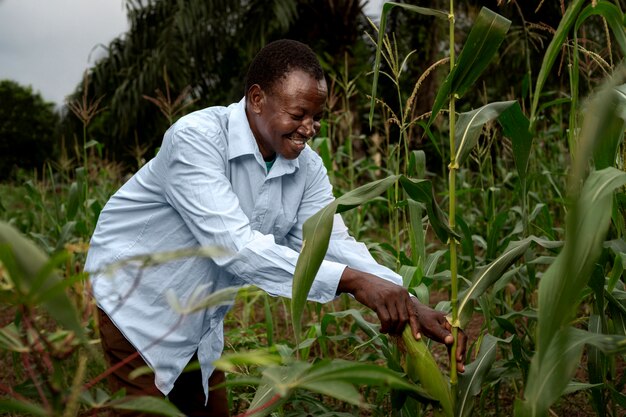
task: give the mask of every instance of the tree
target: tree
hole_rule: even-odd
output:
[[[108,54],[91,69],[88,96],[94,99],[103,97],[100,105],[106,108],[93,122],[90,132],[92,138],[103,142],[109,155],[119,160],[128,154],[128,148],[137,141],[142,146],[157,147],[169,122],[161,116],[158,108],[143,96],[155,97],[157,90],[166,91],[165,73],[173,99],[188,87],[189,100],[197,100],[197,107],[228,103],[241,97],[243,93],[241,80],[253,53],[276,33],[282,33],[293,20],[296,0],[249,1],[217,0],[128,0],[126,4],[130,25],[129,32],[113,41],[108,47]],[[82,97],[84,87],[80,84],[74,94],[75,99]],[[75,124],[70,129],[76,131],[76,119],[68,119]]]
[[[108,45],[108,55],[89,70],[88,96],[95,100],[103,97],[99,105],[106,109],[94,119],[89,128],[89,137],[105,144],[105,153],[118,160],[126,158],[131,147],[136,144],[153,149],[160,144],[162,136],[170,122],[160,114],[154,100],[146,100],[144,96],[155,97],[169,88],[172,103],[183,92],[182,101],[195,102],[186,111],[211,105],[224,105],[240,99],[244,94],[242,81],[253,56],[265,44],[278,38],[287,37],[308,43],[329,66],[343,61],[345,52],[354,53],[353,43],[361,40],[365,22],[360,1],[352,0],[128,0],[126,4],[130,23],[130,31]],[[79,130],[79,121],[71,115],[65,120],[74,125],[68,127],[69,132]],[[81,83],[74,94],[74,99],[81,99],[84,87]],[[357,61],[367,64],[367,57]],[[371,52],[360,47],[360,51]]]
[[[16,167],[28,169],[40,168],[53,152],[54,146],[54,135],[59,119],[58,115],[55,111],[53,103],[44,101],[39,93],[33,93],[32,88],[21,86],[12,80],[1,80],[0,85],[0,156],[0,180],[8,180]]]

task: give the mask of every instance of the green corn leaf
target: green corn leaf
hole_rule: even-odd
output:
[[[113,401],[109,404],[113,409],[132,411],[139,411],[147,413],[173,417],[183,417],[186,415],[180,411],[170,402],[165,399],[151,396],[144,396],[136,397],[128,396],[122,399]]]
[[[49,276],[53,274],[70,258],[70,254],[64,251],[52,255],[44,265],[38,272],[30,284],[30,294],[37,300],[44,300],[55,293],[50,294],[52,288],[50,287],[62,286],[62,288],[67,288],[63,285],[65,280],[60,280],[51,286],[47,281]],[[41,290],[46,284],[48,286],[45,292]]]
[[[529,377],[527,382],[523,401],[517,400],[515,407],[515,415],[519,417],[542,417],[547,415],[548,409],[566,389],[573,374],[578,366],[584,345],[589,344],[598,348],[608,354],[626,350],[626,337],[613,335],[597,334],[570,327],[559,330],[554,336],[540,361],[540,356],[536,354],[532,359]]]
[[[598,141],[593,153],[594,165],[598,170],[615,165],[617,155],[620,143],[623,143],[624,133],[624,128],[626,117],[626,85],[621,85],[607,92],[602,99],[608,101],[602,110],[604,111],[594,116],[601,119],[598,123],[599,132],[597,133]]]
[[[587,350],[587,367],[590,383],[594,383],[601,386],[604,378],[606,365],[606,358],[599,349],[591,345]],[[591,398],[594,404],[596,410],[605,410],[606,408],[605,398],[601,390],[597,389],[593,389],[591,393]],[[592,314],[589,319],[588,330],[591,332],[598,334],[602,333],[602,322],[600,318],[597,314]]]
[[[349,192],[338,198],[309,218],[303,225],[303,243],[300,255],[297,262],[293,281],[291,310],[295,337],[299,339],[301,332],[301,323],[302,313],[312,284],[327,251],[335,213],[343,212],[373,200],[398,181],[403,185],[404,189],[411,198],[426,205],[432,227],[439,238],[445,242],[450,235],[456,236],[449,228],[443,212],[436,203],[433,194],[432,183],[427,180],[412,180],[405,177],[396,175],[392,176],[366,184]]]
[[[82,194],[82,190],[79,190],[77,182],[73,182],[70,187],[68,197],[68,203],[66,212],[66,216],[67,220],[74,220],[78,211],[80,205],[80,201]]]
[[[131,257],[126,258],[118,262],[107,264],[100,272],[104,274],[111,275],[116,271],[128,265],[138,264],[145,268],[147,267],[159,265],[183,258],[194,257],[203,257],[210,258],[230,255],[231,252],[223,248],[215,246],[204,246],[200,247],[196,247],[180,249],[149,254],[136,255]]]
[[[622,54],[626,54],[626,32],[624,26],[624,15],[619,7],[609,1],[603,0],[599,0],[595,4],[591,4],[585,7],[580,13],[576,21],[575,28],[576,34],[586,19],[594,15],[598,15],[603,17],[611,29],[611,33],[614,37],[621,50]]]
[[[293,382],[312,366],[304,362],[295,362],[288,366],[272,367],[266,368],[263,372],[262,380],[248,409],[246,415],[250,417],[259,417],[268,415],[278,407],[286,402],[292,392]]]
[[[460,114],[457,123],[457,127],[455,135],[456,150],[455,160],[457,168],[465,162],[470,152],[476,144],[482,131],[483,125],[499,116],[504,111],[517,102],[515,101],[508,101],[504,102],[496,102],[488,104],[472,111]]]
[[[455,416],[460,417],[468,417],[472,415],[474,402],[474,397],[480,393],[483,384],[496,358],[497,343],[510,343],[514,336],[504,339],[496,338],[488,333],[483,339],[478,355],[474,361],[465,367],[465,372],[459,375],[459,382]]]
[[[446,216],[437,203],[434,194],[434,190],[430,181],[426,180],[416,180],[408,178],[404,176],[400,176],[399,180],[405,192],[414,200],[425,204],[431,226],[436,235],[441,242],[447,242],[450,236],[460,239],[460,235],[449,228]]]
[[[61,279],[52,269],[48,269],[50,273],[41,277],[38,273],[48,267],[49,260],[46,254],[32,242],[19,233],[14,227],[4,222],[0,222],[0,246],[6,246],[12,253],[15,267],[10,270],[12,280],[17,286],[17,282],[21,282],[21,289],[30,299],[38,299],[38,295],[29,293],[34,286],[38,292],[45,294],[47,290],[59,283]],[[77,312],[66,293],[62,292],[55,292],[52,296],[46,295],[41,302],[42,307],[61,325],[70,330],[74,331],[79,338],[84,338],[84,333]]]
[[[609,310],[613,319],[613,327],[615,334],[626,336],[626,312],[624,311],[626,308],[614,298],[609,302]]]
[[[558,56],[570,30],[574,24],[578,15],[586,0],[573,0],[569,5],[565,13],[558,26],[554,36],[547,48],[537,78],[530,115],[530,131],[533,132],[536,116],[536,111],[542,91],[551,70]]]
[[[432,16],[447,20],[448,18],[448,13],[438,10],[400,3],[392,2],[385,2],[383,6],[381,13],[376,52],[373,73],[369,119],[370,129],[373,122],[373,118],[377,91],[377,87],[380,70],[381,60],[382,46],[386,28],[386,24],[390,11],[395,7],[399,7],[410,11]]]
[[[603,351],[618,349],[626,342],[623,337],[619,342],[616,336],[599,335],[585,332],[584,337],[577,331],[566,327],[579,302],[579,295],[589,279],[593,265],[598,256],[609,225],[613,191],[626,183],[626,174],[613,168],[607,168],[601,171],[594,171],[589,175],[577,200],[567,219],[567,238],[563,249],[555,261],[548,269],[541,280],[539,290],[539,320],[537,343],[537,350],[531,362],[531,369],[526,384],[525,401],[518,401],[515,408],[517,416],[541,417],[545,415],[549,406],[561,395],[567,384],[569,377],[577,366],[584,343],[592,343]]]
[[[602,138],[603,126],[615,113],[608,109],[612,103],[605,98],[612,91],[610,87],[605,89],[592,100],[594,112],[586,115],[579,140],[577,152],[569,178],[569,193],[573,203],[566,219],[566,241],[560,254],[544,274],[539,285],[539,301],[536,349],[525,386],[524,400],[518,401],[515,406],[515,416],[543,417],[552,403],[562,394],[579,360],[584,343],[591,343],[606,353],[626,348],[626,341],[623,337],[589,333],[569,328],[569,323],[580,302],[580,296],[590,277],[596,261],[601,251],[611,218],[614,190],[626,184],[626,173],[610,167],[588,173],[588,162]]]
[[[21,401],[16,399],[0,399],[0,412],[5,413],[5,412],[12,413],[21,413],[16,415],[20,415],[37,416],[48,417],[50,414],[42,407],[40,405],[25,401]]]
[[[330,140],[324,133],[320,133],[318,137],[314,138],[310,146],[319,154],[322,159],[324,166],[329,174],[332,174],[333,170],[333,164],[330,147]],[[327,122],[323,121],[321,122],[324,123],[324,126],[327,126]]]
[[[408,204],[411,246],[411,251],[413,255],[413,262],[416,268],[422,273],[426,256],[425,243],[425,233],[422,224],[423,211],[421,205],[413,200],[409,199]],[[416,178],[423,179],[426,173],[426,157],[424,151],[411,151],[409,159],[409,174]]]
[[[104,407],[106,402],[110,400],[111,396],[100,388],[95,388],[95,398],[91,391],[83,390],[80,394],[79,398],[82,403],[92,408],[99,408]]]
[[[343,402],[355,405],[365,409],[371,407],[366,403],[365,403],[361,395],[354,385],[349,383],[335,380],[329,381],[324,380],[320,381],[313,380],[311,381],[302,382],[298,387],[301,388],[337,399]]]
[[[175,291],[171,289],[166,290],[165,295],[170,307],[179,314],[183,315],[187,315],[213,307],[232,304],[236,295],[243,287],[227,287],[211,293],[207,294],[205,286],[199,286],[187,299],[186,306],[183,306],[177,296]]]
[[[213,363],[217,368],[227,372],[235,372],[237,368],[243,365],[248,366],[252,365],[261,366],[276,365],[280,364],[282,360],[280,356],[276,353],[261,349],[244,352],[238,352],[223,354],[220,358],[213,362]]]
[[[11,323],[1,329],[0,330],[0,348],[10,351],[22,353],[26,353],[30,352],[31,348],[23,343],[20,337],[19,331],[14,323]]]
[[[533,137],[532,133],[529,131],[530,123],[529,119],[524,115],[518,101],[516,103],[502,112],[498,119],[503,129],[503,134],[511,140],[513,151],[513,156],[517,171],[521,181],[524,182],[527,174],[529,158]]]
[[[336,199],[337,204],[338,206],[336,211],[339,213],[352,209],[377,197],[398,181],[401,176],[389,176],[389,177],[366,184],[351,191]]]
[[[580,391],[588,390],[601,387],[605,384],[599,383],[593,384],[577,382],[575,381],[570,381],[566,387],[563,392],[563,395],[567,395]]]
[[[458,308],[459,316],[463,317],[468,312],[464,311],[471,306],[470,301],[475,299],[482,295],[488,288],[502,276],[503,272],[516,262],[526,251],[532,242],[534,238],[530,237],[521,241],[511,242],[503,254],[486,266],[478,269],[470,287],[461,293],[459,297],[461,301]]]
[[[417,375],[427,395],[437,400],[445,416],[453,417],[453,403],[451,391],[449,385],[423,340],[416,340],[413,335],[410,326],[407,325],[402,334],[402,338],[407,350],[407,354],[413,358],[410,363],[413,368],[406,373]]]
[[[626,183],[626,173],[613,168],[605,168],[604,170],[591,172],[585,183],[577,203],[568,216],[567,237],[564,247],[555,261],[544,275],[540,283],[539,300],[539,313],[538,352],[544,350],[550,342],[551,335],[569,321],[578,304],[579,295],[589,278],[593,264],[600,252],[610,221],[613,191]]]
[[[298,382],[298,387],[315,391],[338,398],[332,391],[332,389],[327,392],[318,391],[319,388],[313,389],[312,386],[332,388],[335,383],[339,382],[354,385],[362,385],[384,387],[400,390],[410,391],[424,400],[432,400],[422,388],[406,380],[403,375],[388,368],[363,363],[338,360],[324,361],[316,363]]]
[[[429,126],[451,95],[462,96],[472,87],[492,59],[507,33],[511,24],[509,20],[484,7],[480,11],[454,67],[440,88],[435,99],[428,124]]]
[[[609,386],[610,387],[608,387],[611,393],[612,398],[614,402],[624,409],[626,408],[626,394],[620,392]]]

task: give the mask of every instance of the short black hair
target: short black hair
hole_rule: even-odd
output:
[[[322,80],[324,76],[323,70],[317,57],[310,47],[305,44],[298,41],[286,39],[282,39],[270,43],[260,50],[251,63],[246,76],[245,85],[245,93],[246,97],[252,85],[257,84],[265,91],[271,91],[275,85],[277,81],[281,80],[287,73],[296,70],[301,70],[318,80]]]

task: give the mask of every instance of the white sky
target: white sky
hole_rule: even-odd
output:
[[[13,80],[24,86],[30,86],[46,100],[62,105],[67,95],[71,94],[82,79],[83,74],[105,51],[103,47],[128,30],[128,25],[123,0],[0,0],[0,80],[7,79]],[[383,0],[369,0],[366,9],[367,14],[379,14]]]
[[[60,105],[81,81],[83,73],[105,50],[97,45],[107,46],[112,39],[127,31],[128,25],[123,0],[0,0],[0,79],[11,79],[22,85],[29,86],[42,95],[45,100],[54,102]]]

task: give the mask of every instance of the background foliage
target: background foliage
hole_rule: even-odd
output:
[[[98,329],[82,268],[89,238],[102,206],[124,179],[152,156],[166,127],[182,114],[207,105],[226,104],[241,97],[240,81],[255,50],[270,40],[286,36],[308,42],[322,59],[330,85],[328,108],[321,134],[311,143],[324,160],[338,199],[305,227],[309,240],[296,273],[293,301],[272,298],[254,288],[242,288],[226,321],[227,350],[219,365],[228,372],[230,409],[248,415],[373,415],[377,416],[476,415],[620,415],[626,403],[624,361],[626,337],[624,146],[626,40],[622,0],[521,1],[405,2],[386,6],[386,26],[380,30],[365,19],[360,2],[345,0],[202,1],[128,0],[127,5],[132,30],[109,45],[109,55],[87,71],[70,102],[55,152],[45,170],[25,171],[0,186],[0,356],[8,371],[0,380],[0,410],[19,415],[74,415],[124,407],[178,414],[159,400],[125,398],[102,384],[107,370],[94,344]],[[379,333],[375,317],[345,296],[325,306],[303,302],[316,264],[323,255],[324,233],[335,210],[342,213],[351,230],[381,262],[403,274],[405,286],[421,300],[443,310],[471,335],[466,373],[455,378],[440,348],[404,337],[404,344]],[[219,302],[220,293],[193,306],[177,306],[182,313]],[[164,262],[179,254],[152,254],[140,262]],[[378,89],[372,94],[373,71],[378,56]],[[73,307],[58,310],[58,303]]]
[[[41,170],[47,158],[51,156],[54,150],[55,138],[59,117],[54,108],[54,104],[45,102],[41,95],[33,92],[31,88],[22,86],[10,80],[0,81],[0,156],[0,180],[7,180],[15,168],[31,169],[35,168]]]

